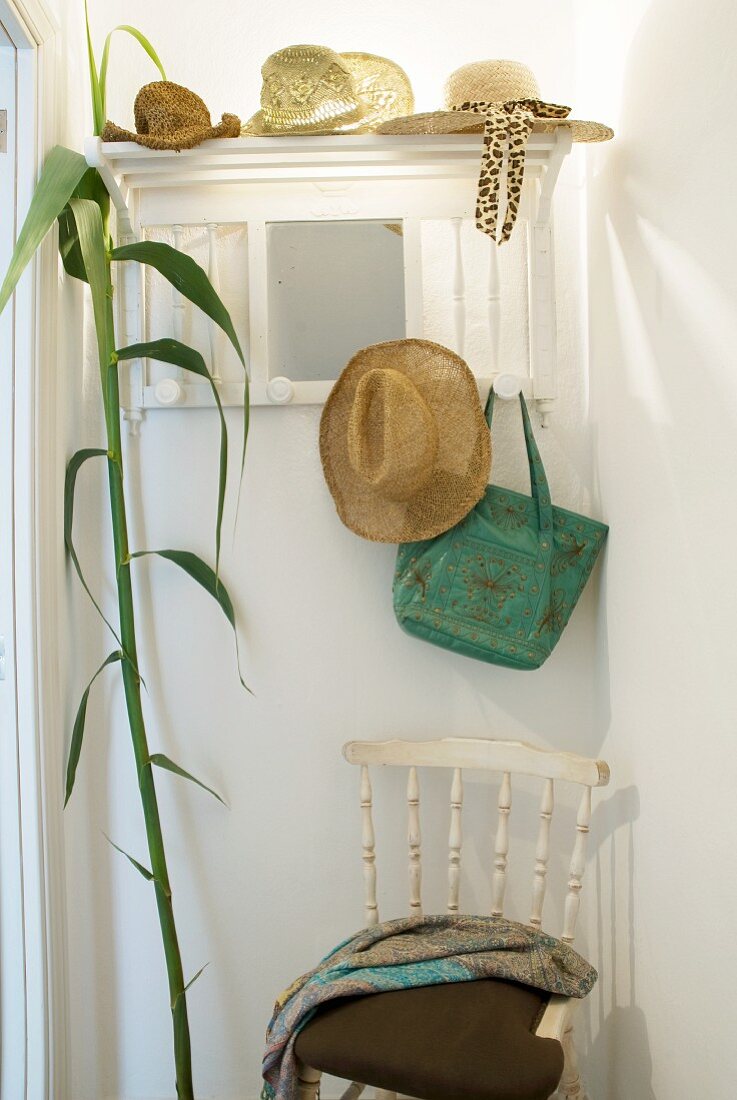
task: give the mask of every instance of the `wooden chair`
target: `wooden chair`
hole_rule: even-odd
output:
[[[507,1067],[507,1079],[515,1084],[483,1087],[484,1096],[536,1100],[549,1091],[563,1100],[585,1100],[574,1048],[572,1015],[578,1001],[555,995],[548,997],[510,982],[474,982],[374,994],[325,1006],[299,1034],[295,1051],[300,1061],[300,1100],[316,1100],[323,1071],[351,1080],[371,1058],[360,1051],[373,1043],[392,1053],[404,1039],[402,1007],[414,1016],[410,1030],[417,1059],[425,1064],[447,1047],[438,1028],[459,1026],[461,998],[491,994],[496,1020],[478,1021],[485,1009],[479,1002],[466,1018],[464,1038],[474,1044],[473,1031],[481,1022],[487,1029],[480,1035],[483,1058],[495,1040],[499,1048],[479,1069],[485,1082],[495,1076],[508,1053],[510,1030],[504,1024],[507,1009],[529,1021],[512,1040],[522,1044],[516,1066]],[[562,941],[572,943],[579,909],[591,812],[591,789],[608,784],[610,772],[606,763],[568,753],[546,751],[518,741],[450,738],[432,741],[349,742],[343,750],[347,762],[360,766],[365,921],[368,927],[378,923],[372,791],[369,768],[376,765],[408,768],[407,786],[410,914],[422,914],[419,768],[451,768],[447,911],[458,913],[462,840],[463,770],[471,769],[501,773],[497,827],[493,846],[492,915],[503,915],[507,875],[513,775],[534,776],[542,781],[529,925],[541,929],[547,882],[555,782],[561,780],[582,786],[565,900]],[[478,1086],[465,1086],[462,1071],[449,1092],[439,1085],[424,1085],[425,1095],[434,1090],[434,1098],[478,1100]],[[396,1100],[397,1092],[378,1086],[398,1087],[395,1080],[382,1079],[382,1063],[375,1064],[367,1082],[377,1087],[376,1100]],[[418,1055],[418,1007],[424,996],[426,1018],[432,1024],[429,1051]],[[543,1075],[534,1086],[519,1069],[542,1054],[547,1061]],[[341,1100],[357,1100],[366,1086],[354,1080]],[[400,1075],[402,1092],[412,1096],[413,1068]],[[453,998],[452,1008],[446,1003],[449,992]],[[458,1053],[462,1066],[470,1064]]]

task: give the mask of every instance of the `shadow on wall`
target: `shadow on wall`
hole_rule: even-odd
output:
[[[733,304],[737,293],[737,273],[729,261],[724,213],[733,209],[732,176],[713,157],[724,127],[723,97],[732,85],[733,49],[737,28],[735,8],[717,0],[700,5],[697,19],[689,0],[655,0],[648,7],[627,54],[617,138],[589,179],[591,403],[601,458],[603,506],[613,525],[605,568],[610,592],[605,622],[608,668],[600,670],[597,691],[601,709],[612,713],[610,735],[604,751],[614,770],[637,775],[645,802],[654,783],[669,782],[676,791],[688,764],[681,758],[670,759],[667,779],[657,774],[655,761],[683,732],[712,726],[715,739],[726,725],[725,676],[733,610],[706,576],[726,576],[729,516],[719,516],[719,490],[726,491],[737,425],[733,364],[737,325]],[[649,866],[636,866],[639,799],[637,787],[626,787],[600,806],[595,866],[601,898],[597,921],[601,981],[590,1006],[586,1075],[598,1100],[653,1099],[653,1061],[660,1068],[672,1052],[660,1049],[653,1060],[643,1004],[653,1013],[649,992],[635,981],[648,968],[636,955],[638,943],[666,935],[653,908]],[[671,1097],[691,1095],[688,1071],[669,1071],[681,1092],[668,1091]],[[662,909],[667,913],[676,890],[664,869]],[[670,823],[651,819],[648,826],[666,834]],[[596,733],[584,751],[596,752],[601,743]]]
[[[640,816],[640,801],[637,787],[631,786],[616,791],[597,807],[595,835],[598,843],[594,859],[595,891],[597,900],[596,937],[598,944],[607,946],[601,950],[599,982],[589,1000],[589,1011],[579,1024],[579,1033],[585,1036],[587,1046],[586,1077],[596,1081],[596,1096],[616,1100],[655,1100],[652,1079],[653,1066],[645,1014],[637,1004],[635,928],[636,904],[635,876],[636,860],[636,824]],[[626,976],[627,990],[622,989],[622,973]]]

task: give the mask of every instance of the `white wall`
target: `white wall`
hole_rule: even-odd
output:
[[[728,942],[727,842],[705,846],[687,820],[695,805],[714,836],[731,804],[726,678],[731,612],[722,592],[729,538],[718,539],[727,506],[728,433],[736,413],[726,368],[731,270],[721,247],[727,198],[727,173],[705,185],[679,154],[687,132],[700,168],[707,137],[715,148],[721,132],[697,105],[728,91],[718,45],[735,20],[725,5],[705,4],[699,29],[687,22],[684,0],[576,11],[573,3],[483,4],[305,4],[255,9],[220,0],[171,6],[97,0],[92,11],[95,40],[119,21],[140,26],[158,46],[171,77],[200,91],[215,113],[232,109],[246,117],[257,104],[262,59],[280,45],[304,40],[389,54],[410,71],[420,110],[437,104],[446,73],[474,56],[517,56],[535,68],[545,96],[619,127],[611,150],[576,150],[561,179],[557,212],[561,399],[551,429],[538,435],[557,502],[607,517],[612,526],[603,606],[597,582],[588,589],[553,659],[535,675],[523,676],[451,656],[403,636],[393,621],[390,596],[393,552],[354,538],[338,522],[321,476],[316,444],[319,409],[255,409],[240,520],[233,545],[226,538],[223,573],[241,612],[244,663],[254,700],[236,686],[230,637],[215,608],[162,563],[140,567],[140,618],[152,743],[227,793],[229,812],[172,778],[159,783],[187,970],[211,963],[190,998],[196,1079],[201,1095],[226,1100],[257,1095],[261,1036],[276,992],[361,919],[355,779],[339,758],[340,744],[353,736],[510,735],[611,758],[615,786],[593,818],[591,884],[604,888],[581,942],[604,974],[583,1029],[594,1098],[692,1100],[705,1081],[720,1098],[729,1005],[724,957],[703,943],[698,905],[680,896],[688,874],[714,916],[714,936]],[[79,786],[66,817],[72,1095],[75,1100],[171,1097],[172,1073],[163,965],[152,896],[143,882],[108,849],[102,830],[140,858],[145,844],[120,691],[111,676],[92,706]],[[211,550],[217,426],[208,411],[150,415],[129,453],[137,544]],[[129,121],[133,96],[151,71],[121,38],[115,47],[110,116]],[[91,478],[79,512],[80,545],[90,563],[106,549],[104,495]],[[70,683],[70,711],[104,641],[81,609],[73,622],[80,643]],[[511,412],[497,439],[497,477],[524,484],[522,450]],[[580,208],[588,156],[591,383],[585,361],[586,309]],[[469,846],[466,904],[483,906],[484,846]],[[678,1054],[706,1019],[718,1030],[704,1057]],[[471,784],[471,820],[490,824],[493,791]],[[404,844],[399,818],[387,842],[402,871]],[[81,41],[76,35],[72,93],[81,95]],[[91,416],[69,447],[97,442]],[[82,394],[93,408],[95,372],[90,359]],[[242,317],[237,283],[229,284],[228,305]],[[444,815],[426,830],[444,845]],[[704,773],[700,782],[689,749],[698,745]],[[523,795],[513,829],[532,804]],[[706,389],[690,393],[692,370]],[[697,978],[707,954],[708,982]],[[678,957],[681,936],[692,954]]]
[[[734,837],[737,828],[734,675],[737,647],[734,640],[735,432],[737,425],[735,225],[733,178],[737,162],[719,104],[732,94],[737,17],[733,4],[711,0],[695,6],[683,0],[580,5],[581,99],[610,114],[618,140],[589,162],[588,252],[591,418],[602,503],[612,529],[607,558],[596,699],[600,735],[591,747],[612,761],[616,787],[602,815],[595,876],[616,881],[592,920],[592,937],[598,937],[602,979],[592,1003],[590,1073],[598,1097],[682,1100],[733,1095],[737,1066],[730,1008],[737,971],[731,940],[735,906]],[[603,70],[597,46],[609,43]]]

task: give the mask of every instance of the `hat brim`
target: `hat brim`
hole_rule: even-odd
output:
[[[243,125],[240,131],[241,136],[324,136],[332,134],[342,134],[366,132],[370,129],[365,117],[365,111],[362,111],[360,118],[347,123],[328,125],[322,122],[307,123],[303,125],[289,124],[274,125],[266,122],[263,110],[259,110]]]
[[[471,111],[437,111],[414,114],[393,119],[378,127],[377,132],[384,135],[402,135],[479,133],[483,132],[483,116]],[[535,121],[534,132],[550,132],[557,127],[566,126],[572,130],[572,137],[575,142],[587,143],[611,140],[615,132],[609,127],[598,122],[570,119],[539,118]]]
[[[320,451],[324,474],[341,520],[350,530],[368,540],[395,544],[424,540],[439,535],[459,523],[480,500],[488,484],[491,465],[491,439],[478,394],[476,380],[464,360],[445,347],[427,340],[409,339],[377,344],[361,350],[352,358],[336,382],[326,402],[320,424]],[[407,375],[425,399],[438,428],[438,448],[434,466],[426,483],[409,500],[391,500],[353,470],[348,450],[348,423],[358,385],[364,374],[378,366],[389,367]]]
[[[120,127],[108,120],[101,135],[102,140],[106,142],[133,142],[153,150],[171,150],[176,151],[192,148],[209,139],[239,137],[241,130],[241,121],[237,116],[230,114],[223,114],[220,124],[208,127],[183,127],[165,136],[156,134],[141,134]]]

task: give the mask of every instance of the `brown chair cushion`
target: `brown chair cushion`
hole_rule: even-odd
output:
[[[346,1079],[428,1100],[547,1100],[557,1087],[563,1070],[563,1050],[557,1040],[537,1038],[534,1032],[549,995],[507,980],[484,979],[462,983],[446,984],[340,999],[323,1007],[298,1035],[295,1048],[298,1058],[311,1067]]]

